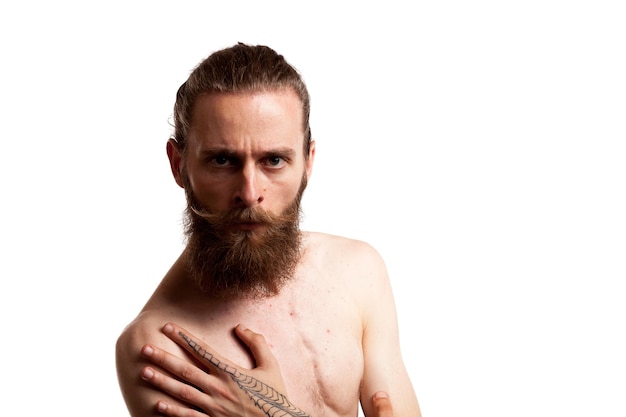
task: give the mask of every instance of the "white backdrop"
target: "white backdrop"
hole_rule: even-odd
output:
[[[285,55],[303,74],[312,95],[312,126],[317,145],[316,167],[304,202],[306,228],[367,240],[385,256],[398,304],[404,356],[425,417],[492,416],[626,416],[625,306],[626,244],[625,14],[618,1],[497,1],[361,2],[149,1],[69,2],[5,2],[0,7],[2,144],[0,306],[5,328],[2,338],[3,405],[28,415],[127,416],[114,370],[114,339],[139,310],[182,247],[180,220],[185,198],[170,176],[164,149],[175,92],[196,63],[213,51],[238,41],[269,45]]]

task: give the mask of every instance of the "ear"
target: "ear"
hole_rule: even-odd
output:
[[[172,138],[167,141],[166,150],[170,165],[172,173],[177,184],[182,188],[184,188],[184,184],[182,180],[182,156],[177,142]]]
[[[305,167],[306,171],[307,179],[309,179],[312,173],[312,171],[315,155],[316,141],[312,140],[309,147],[309,152],[308,159],[305,160]]]

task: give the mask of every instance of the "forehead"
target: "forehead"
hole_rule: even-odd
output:
[[[303,129],[303,116],[302,103],[296,93],[291,89],[282,89],[269,91],[234,93],[216,93],[206,94],[199,97],[193,107],[190,134],[190,142],[209,144],[213,146],[221,146],[232,147],[279,143],[283,146],[302,145],[304,140]]]

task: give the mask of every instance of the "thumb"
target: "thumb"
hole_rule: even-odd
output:
[[[262,334],[256,333],[242,325],[240,323],[235,329],[236,334],[240,339],[250,350],[256,363],[256,367],[261,368],[279,368],[279,365],[268,344],[265,338]]]
[[[375,393],[372,397],[372,403],[374,410],[374,417],[393,417],[392,405],[388,394],[384,391],[380,391]]]

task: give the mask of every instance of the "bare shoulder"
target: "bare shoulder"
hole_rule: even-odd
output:
[[[140,348],[147,343],[154,343],[169,339],[160,332],[160,328],[164,323],[157,314],[151,311],[142,311],[129,325],[124,328],[117,339],[116,348],[116,355],[126,355],[129,348]]]
[[[141,355],[142,347],[147,344],[152,344],[166,349],[174,353],[181,349],[160,331],[165,322],[156,312],[147,310],[139,314],[119,335],[115,347],[115,357],[118,380],[122,394],[132,416],[153,415],[154,411],[150,409],[150,404],[155,404],[159,394],[140,378],[142,369],[150,363]]]
[[[368,267],[383,262],[381,256],[373,246],[366,242],[359,240],[331,234],[315,232],[307,232],[307,250],[312,251],[319,256],[323,256],[325,260],[331,260],[341,262],[355,260],[364,261]]]
[[[340,236],[322,233],[312,232],[307,234],[307,260],[317,267],[327,271],[333,276],[340,276],[344,282],[362,287],[366,284],[383,284],[388,281],[387,269],[383,259],[377,250],[367,242]]]
[[[128,326],[121,331],[116,342],[116,363],[120,380],[124,380],[124,378],[132,367],[134,373],[141,366],[148,364],[142,358],[140,353],[142,347],[146,344],[159,344],[170,340],[160,332],[160,328],[163,324],[155,315],[148,311],[140,313]]]
[[[129,352],[137,352],[146,344],[163,344],[177,348],[177,345],[161,332],[161,328],[167,321],[179,319],[181,314],[180,309],[175,306],[180,301],[180,297],[184,298],[188,296],[189,288],[181,284],[180,275],[181,263],[179,258],[161,281],[137,317],[126,326],[117,339],[116,354],[118,361],[129,361],[137,359],[137,355],[131,357]]]
[[[183,351],[161,331],[168,318],[163,315],[163,310],[155,309],[144,309],[132,322],[122,330],[116,342],[116,360],[118,368],[118,373],[124,374],[130,367],[147,365],[149,363],[143,359],[140,352],[142,347],[147,344],[154,344],[166,348],[170,348],[175,351]]]

